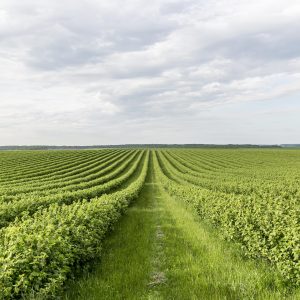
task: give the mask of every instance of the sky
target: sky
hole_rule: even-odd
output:
[[[275,144],[300,142],[300,0],[297,0],[103,0],[0,0],[0,145],[77,145],[155,143]]]

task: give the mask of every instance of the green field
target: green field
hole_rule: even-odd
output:
[[[100,150],[0,151],[0,299],[271,299],[300,299],[300,150],[266,149],[104,149]]]

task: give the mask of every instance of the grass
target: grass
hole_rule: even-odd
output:
[[[151,174],[149,173],[146,180],[146,183],[138,200],[131,206],[118,224],[114,231],[105,241],[101,260],[95,264],[93,272],[86,272],[79,278],[69,284],[64,299],[141,299],[145,293],[145,289],[148,285],[150,280],[150,275],[153,270],[153,254],[155,245],[153,241],[156,235],[157,207],[152,200],[152,191]]]
[[[179,201],[169,196],[156,181],[153,163],[150,159],[150,168],[145,185],[139,198],[128,210],[109,237],[105,241],[101,260],[95,264],[93,272],[87,272],[69,284],[63,299],[178,299],[182,300],[187,299],[300,299],[299,294],[292,296],[285,296],[285,289],[281,285],[281,276],[266,263],[244,259],[238,246],[222,240],[218,235],[216,231],[201,221],[196,214]]]
[[[214,231],[205,224],[192,212],[181,203],[177,201],[161,190],[162,198],[161,204],[166,212],[163,229],[165,236],[165,251],[166,259],[165,263],[166,275],[168,279],[168,285],[161,287],[160,293],[163,299],[283,299],[283,294],[284,290],[281,286],[280,281],[280,276],[275,270],[271,270],[269,265],[264,263],[245,259],[243,258],[237,245],[234,245],[222,240]]]

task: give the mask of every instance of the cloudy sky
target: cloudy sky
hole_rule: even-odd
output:
[[[0,0],[0,145],[17,144],[62,144],[69,145],[145,143],[300,143],[300,0],[74,0]]]

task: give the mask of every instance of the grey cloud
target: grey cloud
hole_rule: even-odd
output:
[[[197,132],[208,126],[214,139],[219,135],[222,141],[222,121],[227,134],[241,119],[230,115],[222,116],[218,109],[234,106],[239,107],[241,116],[252,116],[248,106],[253,110],[266,100],[270,104],[269,111],[273,111],[279,100],[290,102],[300,91],[300,42],[298,33],[300,28],[300,10],[296,0],[287,1],[279,0],[275,6],[271,0],[239,1],[203,1],[153,0],[71,1],[3,0],[0,4],[0,113],[3,117],[0,126],[1,133],[7,136],[6,131],[17,133],[18,128],[26,128],[28,141],[48,136],[50,141],[58,140],[72,143],[78,139],[83,142],[98,143],[93,138],[102,136],[108,143],[115,139],[117,143],[138,141],[139,135],[146,135],[140,140],[154,138],[163,142],[170,142],[184,132],[192,132],[185,136],[192,140],[198,138]],[[252,137],[249,127],[243,128]],[[212,142],[206,134],[206,142]],[[106,134],[111,129],[112,135]],[[119,140],[120,134],[124,140]],[[295,137],[298,132],[294,129]]]
[[[131,7],[121,10],[118,1],[112,1],[112,5],[101,5],[96,1],[90,1],[83,3],[71,1],[61,2],[60,6],[56,1],[47,1],[47,6],[43,7],[44,3],[33,1],[27,10],[19,10],[16,17],[21,20],[17,22],[11,22],[12,27],[17,27],[12,31],[8,28],[2,34],[7,36],[11,39],[15,38],[15,43],[20,47],[28,48],[28,56],[26,62],[29,66],[47,70],[69,67],[102,61],[108,54],[132,51],[137,51],[164,39],[166,35],[173,30],[176,25],[174,21],[161,19],[149,8],[149,16],[146,11],[143,15]],[[9,13],[12,17],[14,7],[10,7]]]

